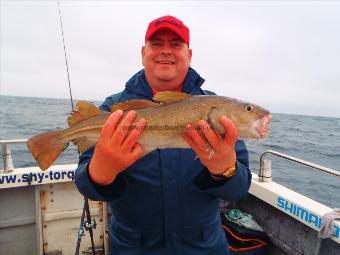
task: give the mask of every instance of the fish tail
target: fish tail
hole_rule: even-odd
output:
[[[61,138],[62,130],[57,130],[55,131],[48,131],[30,138],[27,142],[28,149],[29,149],[36,161],[39,167],[43,170],[45,170],[51,166],[52,164],[62,152],[67,143],[61,141],[60,136]]]

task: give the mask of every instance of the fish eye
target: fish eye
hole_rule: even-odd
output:
[[[245,108],[247,112],[251,112],[255,109],[254,108],[252,105],[248,104],[249,105],[245,105]]]

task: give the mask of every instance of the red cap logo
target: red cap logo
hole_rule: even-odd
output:
[[[149,40],[152,35],[161,30],[170,30],[175,33],[189,46],[190,40],[189,31],[188,27],[185,26],[183,22],[175,17],[171,16],[167,15],[169,16],[164,16],[156,19],[150,22],[147,30],[145,36],[145,41]]]

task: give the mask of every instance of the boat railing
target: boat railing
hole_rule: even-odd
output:
[[[3,170],[0,170],[0,172],[7,173],[12,172],[14,169],[12,158],[11,151],[8,145],[12,144],[16,144],[27,143],[25,142],[29,139],[13,139],[11,140],[0,140],[0,142],[2,150],[3,168]]]
[[[313,169],[335,176],[339,178],[340,176],[340,172],[320,165],[304,160],[295,157],[279,152],[272,150],[266,150],[261,154],[260,159],[259,180],[261,182],[267,182],[271,181],[271,160],[265,159],[267,155],[271,154],[288,160],[297,163],[301,164],[310,168]]]
[[[259,180],[261,182],[266,182],[271,181],[272,177],[271,176],[271,160],[266,159],[266,156],[270,154],[286,159],[293,162],[301,164],[308,167],[340,178],[340,172],[308,161],[282,153],[277,151],[271,150],[266,150],[261,154],[260,159]],[[17,144],[26,143],[28,139],[13,139],[9,140],[0,140],[0,143],[2,150],[3,166],[3,170],[0,170],[0,172],[7,173],[12,172],[14,169],[12,158],[11,151],[8,145],[13,144]]]

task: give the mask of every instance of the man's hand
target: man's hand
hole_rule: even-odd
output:
[[[102,185],[106,185],[112,183],[118,174],[126,169],[143,155],[143,151],[141,145],[137,143],[137,142],[143,131],[146,124],[146,120],[141,118],[133,129],[131,125],[136,117],[136,111],[129,111],[119,124],[119,122],[122,117],[123,113],[120,109],[111,114],[107,121],[105,123],[101,131],[101,135],[99,140],[95,147],[95,150],[89,166],[89,173],[92,180],[96,183]]]
[[[202,132],[201,133],[192,126],[188,126],[186,131],[182,135],[183,139],[188,143],[195,152],[201,161],[203,165],[205,165],[212,174],[220,174],[224,173],[227,169],[235,165],[236,161],[236,154],[234,148],[238,135],[237,129],[234,123],[230,119],[225,116],[220,118],[220,122],[223,126],[225,130],[225,137],[222,139],[209,125],[206,121],[202,120],[199,121],[199,127]]]

